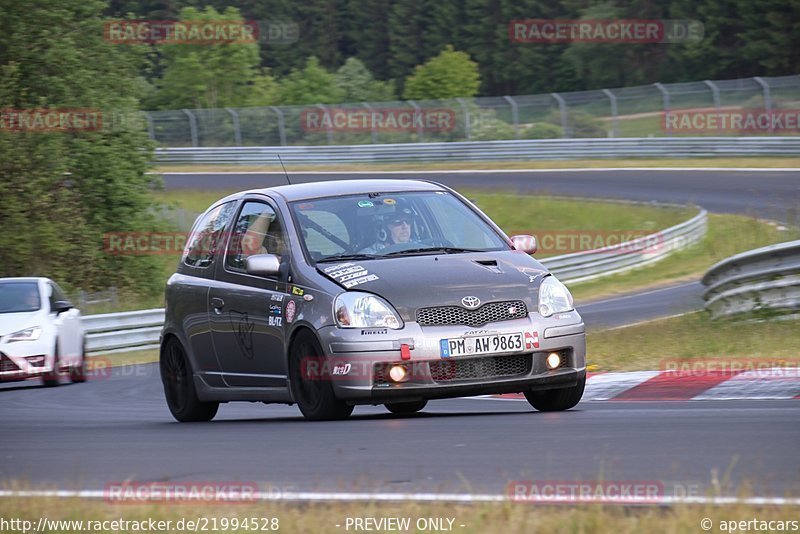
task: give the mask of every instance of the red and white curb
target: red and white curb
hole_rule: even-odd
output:
[[[677,371],[653,371],[589,373],[582,401],[675,401],[698,400],[767,400],[800,399],[800,368],[781,368],[776,368],[740,371],[728,371],[697,373],[692,373]],[[523,394],[507,394],[488,397],[515,400],[524,399]]]

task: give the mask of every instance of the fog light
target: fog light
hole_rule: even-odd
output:
[[[390,368],[389,375],[390,379],[395,382],[399,382],[403,381],[406,377],[407,371],[405,367],[401,365],[395,365]]]
[[[559,354],[554,351],[547,356],[546,362],[548,369],[555,369],[559,367],[561,363],[561,358]]]

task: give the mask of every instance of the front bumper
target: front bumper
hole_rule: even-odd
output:
[[[37,376],[52,372],[54,357],[46,342],[38,341],[26,341],[11,343],[0,343],[0,381],[15,381]]]
[[[409,322],[401,330],[323,328],[319,333],[326,355],[326,372],[320,379],[331,380],[336,396],[353,404],[370,404],[517,392],[575,386],[585,375],[585,331],[583,322],[577,312],[572,312],[566,320],[542,318],[532,313],[526,318],[489,324],[478,329],[464,326],[420,327],[417,323]],[[440,340],[519,332],[535,333],[538,342],[521,352],[448,357],[441,357]],[[387,378],[388,364],[402,364],[408,369],[408,376],[403,382],[396,383]],[[561,366],[552,370],[547,368],[545,360],[550,352],[558,352],[563,360]]]

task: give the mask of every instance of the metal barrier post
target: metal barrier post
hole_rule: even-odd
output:
[[[512,119],[515,131],[515,138],[520,140],[519,117],[518,110],[518,106],[511,96],[504,96],[504,98],[510,105],[511,109]]]
[[[234,142],[236,146],[242,146],[242,141],[240,128],[239,119],[238,115],[232,108],[226,107],[226,111],[231,115],[234,129]]]
[[[144,111],[143,112],[143,113],[146,119],[149,137],[151,140],[156,141],[155,133],[154,128],[154,124],[152,118],[148,112]]]
[[[771,117],[772,105],[770,89],[768,84],[760,77],[755,77],[753,78],[762,88],[763,92],[764,106],[765,110],[770,117],[769,126],[769,132],[773,133],[774,129],[773,126],[773,122]]]
[[[333,117],[331,117],[324,104],[317,104],[316,106],[323,110],[323,113],[328,114],[330,119],[329,124],[327,131],[327,139],[329,145],[333,144]]]
[[[463,110],[464,114],[465,136],[468,142],[471,138],[471,117],[469,109],[462,97],[454,99],[460,104]]]
[[[373,115],[373,110],[372,106],[368,103],[365,102],[361,104],[371,113],[369,118],[371,125],[371,134],[372,144],[378,144],[378,139],[376,127]]]
[[[424,142],[424,131],[422,127],[418,125],[417,131],[418,137],[417,142]],[[421,109],[419,105],[413,100],[408,100],[408,102],[414,109],[415,113],[421,113]]]
[[[717,114],[718,115],[717,120],[718,126],[718,130],[722,130],[722,125],[720,119],[719,121],[719,116],[721,112],[721,108],[719,90],[717,86],[713,82],[709,80],[704,80],[704,82],[710,89],[712,93],[712,97]]]
[[[271,106],[268,108],[277,114],[278,120],[279,135],[281,146],[286,146],[285,125],[284,119],[284,115],[281,109],[275,106]]]
[[[551,93],[550,95],[555,99],[559,106],[563,134],[565,138],[572,138],[571,132],[567,129],[569,128],[568,121],[567,108],[565,100],[557,93]]]
[[[672,132],[670,126],[669,127],[670,122],[666,118],[671,110],[670,100],[670,96],[667,90],[663,84],[659,83],[654,83],[654,86],[660,91],[662,95],[665,118],[664,123],[666,131],[668,136],[672,137]]]
[[[618,137],[619,133],[618,126],[618,115],[617,98],[611,91],[607,89],[602,89],[603,93],[609,98],[611,108],[612,120],[612,126],[611,137]]]
[[[180,110],[187,115],[189,119],[190,131],[191,139],[193,147],[198,147],[198,137],[196,119],[194,115],[187,109]]]

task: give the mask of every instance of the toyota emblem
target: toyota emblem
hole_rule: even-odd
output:
[[[477,309],[480,305],[480,299],[474,296],[466,296],[461,299],[462,305],[466,308],[472,310]]]

